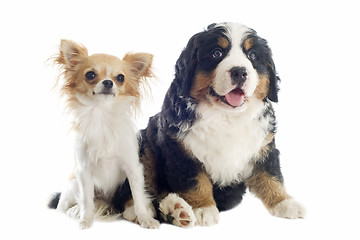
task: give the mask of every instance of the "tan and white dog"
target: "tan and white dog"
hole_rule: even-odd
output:
[[[143,167],[139,160],[138,151],[139,145],[133,120],[133,116],[138,107],[142,94],[142,90],[148,78],[152,77],[151,67],[153,55],[145,53],[128,53],[122,60],[114,56],[103,54],[96,54],[89,56],[85,47],[72,41],[62,39],[59,53],[54,62],[60,66],[65,81],[62,87],[62,92],[67,98],[67,106],[74,118],[73,128],[76,133],[76,143],[75,150],[76,162],[75,177],[71,179],[67,187],[61,194],[57,207],[59,211],[67,213],[74,206],[78,204],[80,211],[80,225],[82,229],[91,227],[94,217],[94,199],[101,199],[109,204],[118,186],[124,183],[127,177],[131,188],[134,201],[134,208],[137,219],[141,226],[148,228],[159,228],[159,222],[153,218],[155,214],[149,197],[145,191],[143,171]]]

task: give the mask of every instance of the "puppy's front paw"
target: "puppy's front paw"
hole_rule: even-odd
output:
[[[279,217],[287,218],[291,219],[304,218],[305,216],[306,211],[304,207],[294,199],[290,198],[291,199],[286,199],[279,203],[273,208],[269,210],[272,215]]]
[[[219,221],[219,211],[216,206],[209,206],[211,207],[206,207],[194,209],[194,211],[196,218],[196,224],[202,226],[209,226],[217,224]]]
[[[163,214],[166,221],[173,224],[173,225],[181,227],[193,227],[196,220],[194,213],[191,206],[183,199],[176,194],[172,193],[162,200],[160,204],[159,209],[162,213]]]

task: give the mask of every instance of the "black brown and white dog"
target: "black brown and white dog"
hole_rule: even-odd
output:
[[[247,188],[259,198],[272,215],[291,219],[304,217],[305,209],[286,192],[280,167],[278,150],[275,144],[276,122],[272,102],[278,102],[278,86],[279,80],[267,41],[257,35],[255,31],[243,25],[235,23],[211,24],[205,31],[194,35],[189,41],[176,63],[175,77],[165,97],[161,112],[150,118],[147,128],[141,131],[140,157],[145,169],[145,179],[150,194],[154,196],[159,218],[179,226],[210,225],[218,222],[219,212],[233,208],[240,203]],[[114,206],[121,210],[125,210],[124,217],[130,220],[135,220],[129,187],[125,184],[120,186],[113,200]]]

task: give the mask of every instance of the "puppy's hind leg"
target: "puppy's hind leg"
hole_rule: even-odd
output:
[[[179,192],[178,195],[184,199],[193,209],[196,219],[195,225],[205,226],[216,225],[219,221],[219,211],[216,205],[213,195],[213,186],[211,181],[208,176],[205,172],[201,172],[196,176],[197,184],[193,188],[183,192]]]
[[[183,227],[186,228],[195,226],[196,218],[191,206],[183,199],[176,194],[174,193],[169,193],[165,198],[161,200],[159,206],[159,210],[161,213],[163,219],[167,222],[179,227]]]

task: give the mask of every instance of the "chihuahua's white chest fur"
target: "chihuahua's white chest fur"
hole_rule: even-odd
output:
[[[124,96],[122,100],[110,99],[106,101],[102,101],[98,99],[94,100],[90,100],[78,96],[81,106],[75,110],[76,126],[78,135],[81,139],[83,143],[87,145],[89,155],[93,161],[97,161],[100,158],[106,158],[124,155],[123,152],[127,150],[138,150],[138,143],[136,137],[136,130],[134,125],[130,116],[130,107],[131,99],[126,99]]]
[[[137,164],[138,160],[136,154],[138,151],[138,144],[136,136],[136,131],[130,116],[129,115],[130,107],[129,100],[125,99],[120,101],[115,99],[106,101],[97,100],[91,100],[78,96],[79,106],[74,112],[76,121],[77,136],[76,143],[76,152],[79,168],[83,168],[90,169],[95,187],[101,190],[104,199],[110,200],[119,183],[124,182],[126,175],[124,171],[128,164]]]

